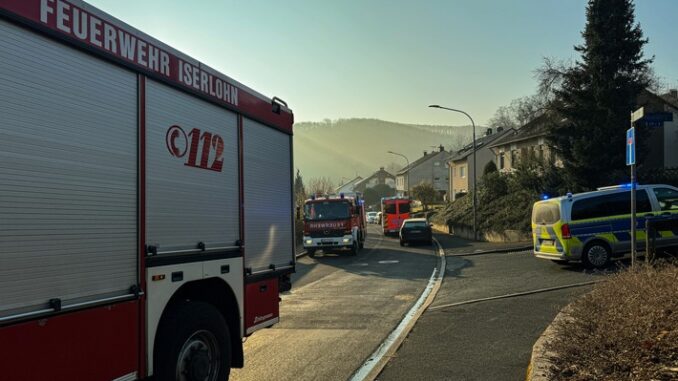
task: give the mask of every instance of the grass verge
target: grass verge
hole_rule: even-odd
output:
[[[609,280],[596,285],[592,291],[570,305],[567,318],[561,320],[554,325],[555,337],[546,344],[546,350],[554,354],[549,360],[552,364],[553,380],[678,380],[678,263],[663,263],[655,267],[643,266],[611,276]]]

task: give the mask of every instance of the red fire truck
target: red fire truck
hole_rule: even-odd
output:
[[[0,0],[0,380],[133,380],[153,376],[157,380],[226,380],[231,367],[243,367],[242,338],[279,321],[279,291],[290,288],[289,275],[295,270],[292,177],[292,113],[283,101],[266,97],[82,1],[48,0]]]
[[[397,234],[404,220],[410,218],[411,202],[410,198],[398,197],[389,197],[385,198],[382,198],[381,202],[382,218],[382,226],[384,235]]]
[[[348,249],[351,255],[355,255],[363,248],[367,233],[365,220],[364,203],[359,193],[348,195],[343,193],[338,196],[313,197],[305,202],[304,209],[304,225],[303,246],[312,258],[317,250]]]

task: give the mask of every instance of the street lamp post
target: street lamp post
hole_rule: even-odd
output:
[[[409,167],[410,163],[408,158],[404,155],[400,153],[398,153],[391,151],[387,151],[387,153],[403,157],[406,161],[406,168]],[[408,191],[409,193],[409,175],[407,175],[407,184],[404,185],[407,192]]]
[[[473,223],[473,227],[474,239],[477,239],[477,208],[476,185],[476,174],[477,170],[476,163],[476,137],[475,124],[471,116],[467,113],[461,110],[445,107],[438,105],[430,105],[427,107],[442,109],[459,113],[466,115],[471,121],[473,129],[473,140],[472,145],[473,153],[472,151],[473,159],[473,184],[472,199]]]

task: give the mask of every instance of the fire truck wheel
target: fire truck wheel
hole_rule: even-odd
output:
[[[307,249],[308,256],[312,258],[316,257],[315,256],[315,254],[316,250],[314,249]]]
[[[217,309],[208,303],[200,302],[186,302],[174,307],[161,322],[155,347],[154,365],[155,380],[226,381],[229,377],[231,356],[229,328],[224,319]]]

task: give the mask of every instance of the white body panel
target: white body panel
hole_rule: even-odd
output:
[[[149,375],[153,375],[153,358],[155,337],[159,322],[166,305],[172,296],[180,287],[188,282],[211,278],[219,278],[224,280],[231,288],[237,298],[240,320],[240,333],[242,337],[243,325],[244,304],[243,302],[244,288],[242,272],[243,264],[241,257],[203,262],[197,262],[173,265],[153,267],[147,270],[147,288],[149,296],[147,307],[147,361],[149,368]],[[183,271],[183,280],[174,282],[170,279],[173,271]],[[165,279],[160,281],[152,281],[152,276],[165,273]],[[222,265],[229,265],[231,270],[226,274],[221,274]],[[237,332],[231,332],[233,336]]]
[[[135,74],[0,20],[0,317],[47,308],[48,299],[60,298],[63,306],[129,293],[130,286],[137,284],[137,85]]]
[[[160,254],[164,252],[196,249],[199,242],[203,242],[208,250],[235,246],[239,236],[239,204],[237,119],[236,114],[149,79],[146,90],[146,110],[147,114],[146,135],[146,171],[147,244],[157,246]],[[198,128],[202,135],[206,132],[221,136],[224,142],[221,172],[186,165],[190,152],[190,130]],[[188,136],[179,136],[175,142],[176,146],[185,154],[181,157],[173,156],[168,148],[167,133],[171,126],[179,126]],[[212,165],[217,158],[215,149],[209,149],[208,165]],[[199,163],[203,150],[203,142],[201,139],[196,149]]]
[[[292,267],[295,263],[291,184],[292,179],[291,162],[291,141],[290,136],[245,118],[243,124],[244,179],[245,239],[245,267],[253,273],[270,271],[273,267],[277,269]]]

